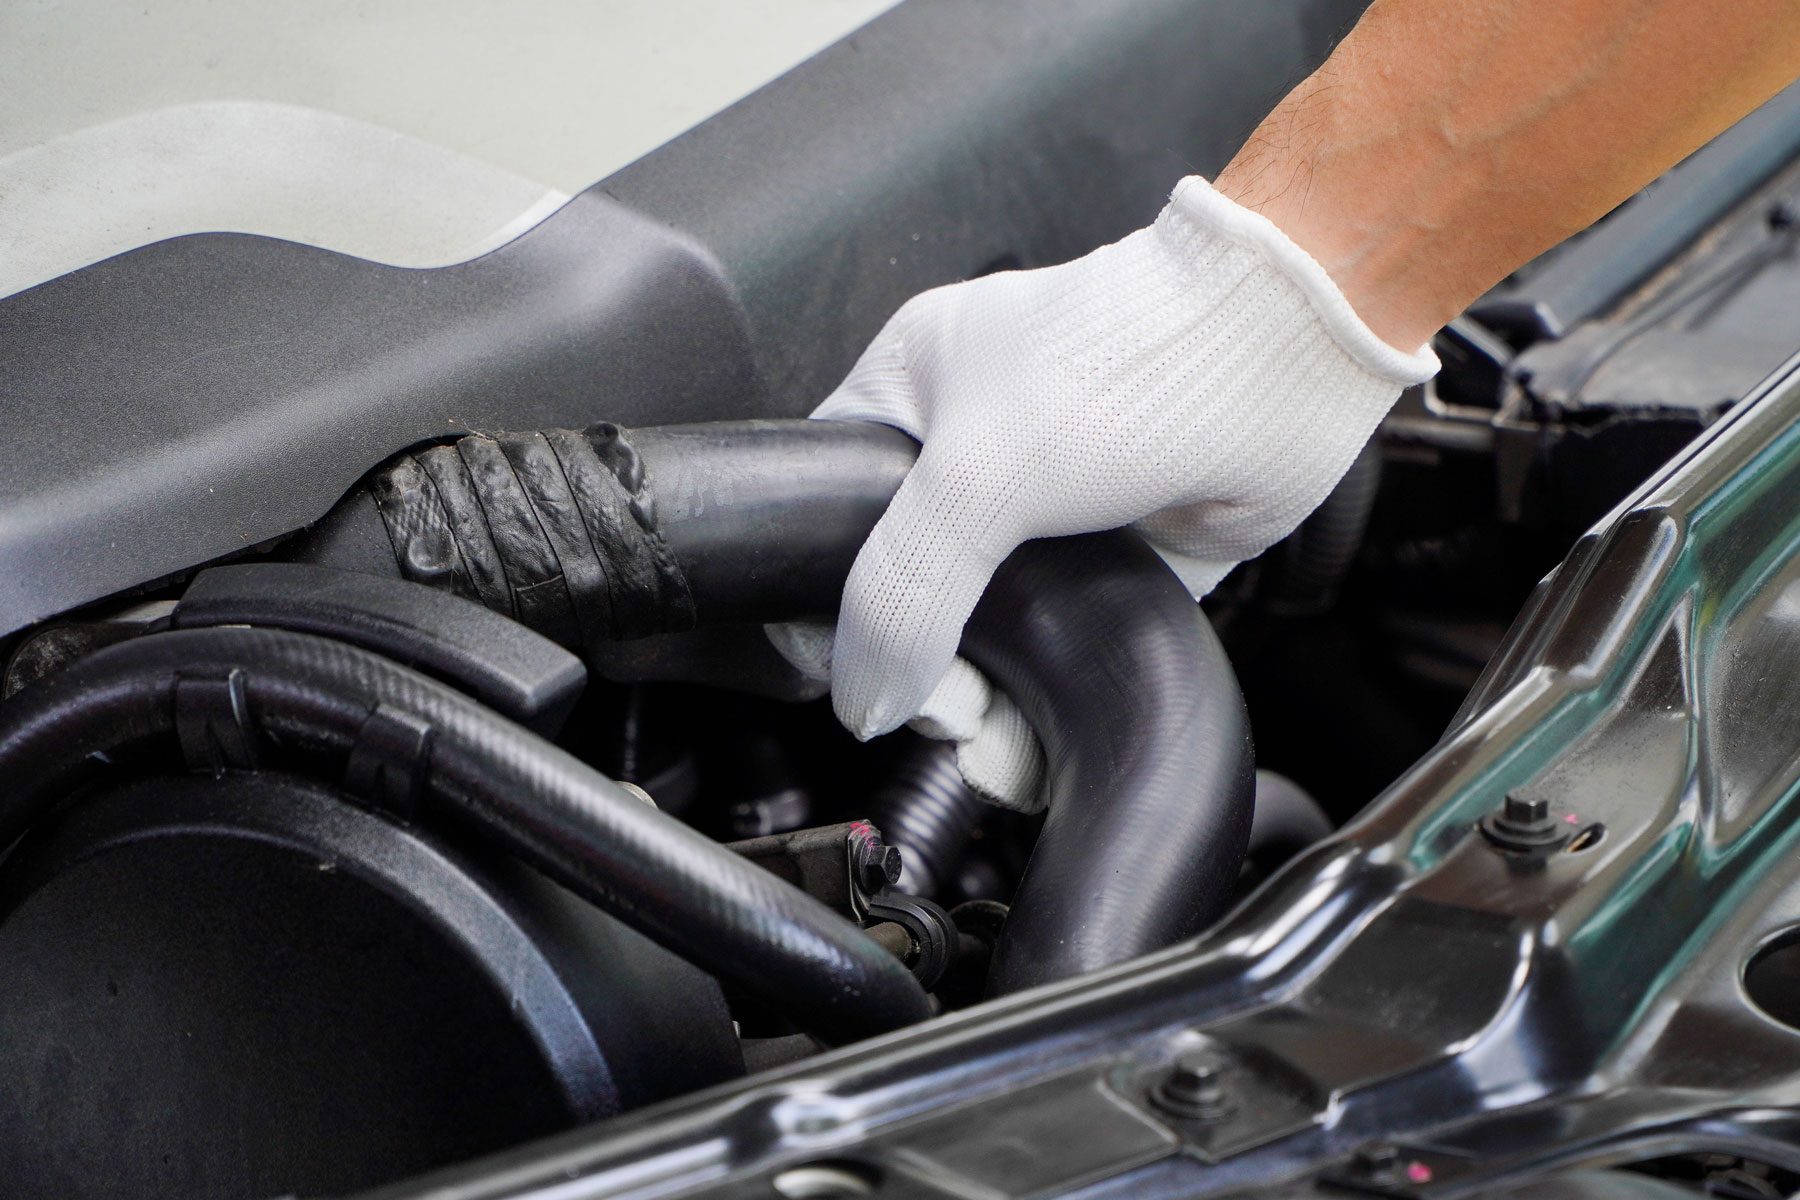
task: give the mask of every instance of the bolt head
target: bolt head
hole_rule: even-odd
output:
[[[874,841],[859,848],[857,855],[857,879],[863,890],[871,894],[881,892],[898,883],[903,872],[903,861],[900,849]]]
[[[1556,819],[1546,798],[1509,792],[1498,809],[1489,813],[1478,825],[1487,838],[1501,850],[1524,854],[1542,854],[1555,850],[1568,840],[1570,832],[1566,824]]]
[[[1503,809],[1506,820],[1520,824],[1535,824],[1545,821],[1549,818],[1549,804],[1545,798],[1534,796],[1522,796],[1518,794],[1508,794],[1505,798]]]
[[[1200,1051],[1188,1051],[1174,1059],[1169,1068],[1168,1080],[1172,1082],[1178,1082],[1186,1086],[1201,1086],[1215,1081],[1218,1075],[1217,1069],[1210,1056]]]
[[[1211,1055],[1204,1051],[1189,1050],[1180,1055],[1170,1065],[1151,1091],[1151,1102],[1168,1114],[1185,1119],[1216,1120],[1231,1112],[1232,1101],[1223,1084],[1218,1067]]]

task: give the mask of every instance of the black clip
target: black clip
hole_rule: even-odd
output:
[[[385,704],[377,704],[364,720],[344,766],[343,781],[344,789],[378,809],[409,822],[418,806],[431,756],[434,727],[421,717]]]
[[[186,766],[191,771],[221,777],[227,770],[248,771],[257,769],[262,763],[262,737],[249,709],[244,672],[233,667],[223,674],[177,674],[173,690],[173,714],[175,731]]]
[[[957,929],[946,912],[936,904],[923,898],[894,892],[885,892],[868,898],[866,923],[892,922],[902,927],[911,939],[914,952],[907,965],[927,990],[935,986],[945,974],[957,945]]]

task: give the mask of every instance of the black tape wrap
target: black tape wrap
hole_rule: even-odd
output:
[[[400,456],[372,474],[367,487],[381,516],[402,574],[409,579],[454,592],[513,618],[563,645],[578,646],[693,628],[696,610],[685,577],[657,530],[653,499],[640,458],[615,425],[601,424],[587,431],[560,430],[475,435]]]

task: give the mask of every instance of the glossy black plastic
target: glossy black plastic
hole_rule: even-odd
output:
[[[239,624],[312,633],[359,646],[454,685],[508,717],[540,733],[554,736],[586,684],[586,671],[579,658],[514,621],[445,592],[400,581],[302,563],[256,563],[219,567],[202,572],[186,589],[170,620],[175,629]]]

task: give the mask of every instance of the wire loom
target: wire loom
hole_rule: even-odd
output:
[[[509,616],[563,645],[578,646],[693,628],[696,608],[683,572],[657,530],[654,502],[640,457],[616,425],[600,424],[588,429],[474,435],[398,457],[372,474],[366,486],[381,516],[405,578],[449,590]]]

